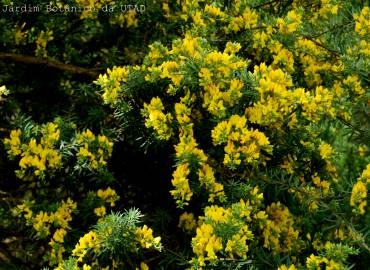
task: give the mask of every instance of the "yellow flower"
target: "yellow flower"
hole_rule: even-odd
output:
[[[97,196],[106,202],[109,203],[111,207],[115,206],[115,202],[119,200],[120,197],[117,195],[116,191],[108,187],[107,189],[103,190],[104,189],[99,189],[97,192]],[[101,213],[106,210],[100,209],[100,213]]]
[[[277,270],[296,270],[296,269],[295,265],[291,264],[288,268],[286,265],[283,265],[279,266]]]
[[[4,141],[4,143],[7,148],[10,148],[7,153],[11,156],[15,157],[16,156],[20,155],[22,153],[21,146],[21,142],[20,138],[22,134],[22,131],[19,129],[15,130],[12,130],[10,134],[10,138],[8,139],[7,137]]]
[[[73,202],[73,200],[69,198],[65,201],[63,200],[61,205],[57,210],[56,212],[52,213],[50,217],[51,221],[63,228],[69,228],[68,222],[69,223],[72,219],[71,213],[77,208],[77,203]]]
[[[241,49],[241,47],[240,43],[232,42],[227,42],[225,47],[224,52],[225,53],[229,54],[236,53]]]
[[[225,152],[224,160],[224,164],[234,170],[243,161],[246,163],[250,163],[257,162],[260,158],[260,150],[262,149],[270,152],[272,148],[267,137],[261,132],[257,130],[248,130],[246,124],[246,119],[244,116],[232,115],[228,121],[219,122],[217,126],[212,131],[213,145],[226,144],[224,148]]]
[[[171,114],[163,114],[164,107],[162,102],[159,97],[155,97],[151,100],[150,104],[144,103],[144,108],[142,112],[146,119],[145,122],[145,126],[148,128],[152,128],[156,131],[158,139],[168,140],[172,135],[172,131],[170,125],[172,118]]]
[[[116,103],[121,95],[123,94],[120,85],[122,82],[126,82],[128,80],[129,72],[128,68],[124,67],[118,67],[114,66],[112,70],[108,68],[105,75],[100,74],[98,79],[94,83],[100,86],[104,91],[102,95],[105,104],[109,104],[112,105]],[[131,15],[127,15],[129,19]]]
[[[216,197],[221,201],[223,201],[225,196],[222,184],[216,182],[213,169],[206,163],[202,165],[202,167],[198,170],[198,174],[200,185],[205,186],[209,193],[209,197],[208,202],[213,202],[215,197]]]
[[[367,199],[367,189],[366,184],[365,184],[361,180],[357,181],[353,187],[350,200],[350,205],[354,208],[354,212],[359,213],[362,215],[366,214],[365,213],[365,208],[367,204],[366,197]]]
[[[64,241],[64,237],[66,234],[67,233],[65,229],[61,228],[62,229],[57,229],[54,234],[53,237],[53,238],[56,242],[63,243]]]
[[[194,231],[196,227],[196,220],[193,213],[189,213],[185,212],[180,216],[179,221],[179,227],[184,229],[186,232],[190,233]]]
[[[321,269],[321,265],[324,264],[324,266],[329,263],[329,260],[327,258],[319,256],[316,256],[312,254],[307,258],[306,263],[307,266],[309,270],[312,270]],[[323,269],[327,269],[329,268],[325,268]]]
[[[344,81],[343,79],[343,84],[347,86],[352,91],[359,95],[363,95],[365,93],[365,89],[361,86],[361,82],[358,76],[356,75],[349,75]]]
[[[94,213],[99,217],[104,217],[106,214],[106,209],[103,205],[102,207],[99,207],[94,209]]]
[[[161,242],[161,237],[153,237],[153,232],[151,228],[150,228],[146,225],[142,226],[144,227],[138,228],[137,227],[136,234],[136,238],[137,240],[143,248],[147,248],[148,249],[152,247],[156,249],[161,250],[161,245],[160,240]]]
[[[353,16],[356,22],[355,25],[355,31],[361,36],[365,36],[369,34],[370,32],[370,10],[368,6],[364,6],[360,14],[354,14]]]
[[[143,262],[141,262],[140,265],[140,270],[149,270],[149,268],[147,264]]]
[[[0,89],[0,102],[3,101],[3,96],[5,96],[9,94],[9,90],[4,86],[1,86]]]
[[[90,266],[86,264],[83,265],[83,270],[91,270],[92,269],[91,266]]]
[[[192,16],[193,23],[194,23],[196,27],[200,27],[201,28],[206,26],[206,25],[202,17],[202,13],[198,11],[196,11]]]
[[[17,209],[23,213],[24,213],[24,217],[28,220],[32,220],[31,219],[33,215],[33,213],[31,209],[30,208],[29,203],[28,205],[29,201],[28,203],[24,203],[19,205],[17,205]]]
[[[38,56],[47,57],[47,52],[46,47],[49,41],[51,41],[54,39],[52,30],[45,30],[47,31],[42,30],[39,34],[36,41],[37,48],[36,49],[36,55]]]
[[[187,203],[191,198],[193,194],[191,190],[189,185],[189,181],[187,178],[190,172],[189,168],[187,163],[183,163],[177,167],[173,174],[173,178],[171,182],[175,188],[175,189],[170,191],[171,195],[173,195],[177,202],[180,203],[187,204]]]
[[[81,237],[72,252],[72,256],[78,257],[79,262],[81,260],[82,260],[85,255],[86,255],[87,249],[93,248],[96,249],[99,247],[99,243],[97,238],[97,234],[93,231],[91,231],[87,233],[82,237]]]
[[[191,263],[193,264],[205,266],[208,261],[211,263],[215,262],[219,259],[234,259],[235,256],[245,259],[249,250],[247,242],[253,238],[253,235],[247,223],[251,221],[251,216],[252,209],[250,201],[239,200],[241,202],[233,204],[230,208],[225,208],[218,206],[212,205],[205,208],[205,213],[204,217],[200,217],[199,227],[196,230],[196,236],[192,238],[193,251],[196,256]],[[226,234],[218,233],[222,231],[227,231],[230,232]]]
[[[277,19],[277,25],[279,29],[279,33],[280,32],[284,34],[289,34],[295,32],[298,28],[302,22],[301,18],[302,16],[301,15],[296,13],[296,11],[292,10],[290,11],[289,11],[287,15],[284,19],[280,18]]]
[[[57,263],[59,263],[63,261],[63,253],[65,252],[65,248],[60,243],[56,243],[53,239],[49,242],[49,245],[51,248],[49,256],[49,265],[51,266]]]
[[[370,183],[370,165],[369,163],[364,171],[363,171],[361,176],[362,180],[368,184]]]
[[[264,247],[268,248],[274,253],[284,252],[288,252],[293,249],[298,247],[298,237],[299,231],[294,229],[294,223],[293,218],[289,211],[290,210],[279,202],[277,203],[273,203],[267,207],[266,212],[269,217],[267,221],[263,232],[264,242]]]
[[[88,166],[89,164],[90,169],[97,169],[101,166],[106,166],[107,162],[106,160],[111,156],[112,152],[113,143],[109,141],[107,137],[103,135],[98,135],[97,137],[88,129],[83,132],[77,135],[76,142],[81,145],[77,154],[78,162],[85,164],[86,161]],[[98,148],[96,150],[96,144],[98,144]]]
[[[358,149],[358,154],[362,157],[364,157],[367,151],[367,149],[365,145],[360,145]]]
[[[24,178],[28,172],[40,178],[44,178],[47,170],[51,174],[62,166],[62,158],[55,144],[60,140],[60,131],[58,125],[54,123],[48,123],[43,125],[41,129],[42,136],[38,144],[36,138],[30,138],[28,142],[21,145],[21,139],[22,131],[19,129],[11,131],[10,138],[6,138],[4,141],[5,146],[9,148],[8,153],[11,157],[14,157],[20,155],[19,165],[20,169],[16,171],[18,178]]]

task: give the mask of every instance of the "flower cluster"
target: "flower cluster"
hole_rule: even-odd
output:
[[[0,89],[0,101],[3,101],[4,100],[4,96],[7,96],[9,94],[9,90],[4,86],[1,86]]]
[[[22,130],[19,129],[10,131],[10,137],[5,139],[4,142],[5,146],[9,149],[8,153],[11,158],[20,157],[19,164],[20,169],[16,171],[19,178],[26,178],[29,173],[40,178],[45,178],[46,172],[53,173],[62,166],[62,158],[57,148],[60,138],[60,131],[58,125],[54,123],[48,123],[40,128],[41,137],[38,142],[36,138],[31,138],[28,140],[23,140],[22,135]],[[38,133],[38,130],[34,131]]]
[[[355,25],[355,30],[358,34],[362,36],[366,36],[370,34],[370,24],[369,20],[370,16],[370,10],[368,6],[365,6],[361,11],[361,13],[359,14],[354,14],[354,16],[353,16],[356,22]]]
[[[189,213],[185,212],[179,217],[179,227],[184,229],[187,233],[192,233],[195,229],[197,225],[197,223],[193,213]]]
[[[84,234],[77,242],[68,260],[61,261],[54,270],[62,270],[72,266],[75,269],[114,269],[127,266],[126,257],[129,261],[128,263],[134,270],[139,264],[134,262],[136,254],[142,249],[148,249],[161,251],[162,247],[160,237],[153,237],[153,230],[146,225],[139,227],[137,224],[141,215],[137,210],[129,210],[124,215],[120,214],[111,214],[103,217],[101,222],[95,226],[95,228]],[[149,269],[145,262],[140,262],[140,269]],[[104,260],[106,258],[109,260]]]
[[[208,201],[213,202],[215,198],[217,198],[222,201],[224,197],[223,185],[217,182],[212,167],[207,162],[208,158],[201,149],[198,148],[194,138],[192,135],[180,135],[180,142],[175,146],[177,159],[179,160],[179,164],[173,174],[172,184],[176,188],[170,192],[176,200],[177,204],[181,207],[188,204],[193,194],[192,190],[190,189],[188,176],[191,172],[189,166],[199,166],[198,172],[197,174],[200,185],[205,187],[209,193]]]
[[[31,209],[34,203],[30,202],[26,202],[22,204],[17,206],[16,212],[22,214],[27,221],[28,225],[33,227],[36,232],[38,238],[44,239],[52,234],[49,243],[50,248],[49,255],[49,264],[54,265],[62,261],[65,250],[64,245],[63,247],[64,238],[70,228],[70,223],[72,220],[72,213],[76,212],[77,204],[69,198],[65,201],[63,200],[60,205],[55,212],[49,212],[39,211],[38,213],[34,213]],[[53,234],[50,230],[55,229]]]
[[[370,164],[368,164],[366,169],[362,173],[361,177],[359,177],[357,182],[354,185],[352,191],[350,200],[350,204],[353,208],[353,211],[357,214],[359,214],[364,215],[366,211],[367,203],[368,198],[367,197],[368,189],[370,185]]]
[[[234,256],[246,259],[249,248],[247,242],[253,239],[253,234],[249,227],[247,222],[251,220],[250,216],[252,208],[249,204],[241,200],[240,203],[235,204],[230,208],[226,208],[215,206],[206,207],[205,211],[205,215],[202,219],[202,224],[196,229],[196,235],[192,240],[193,251],[196,256],[192,261],[193,266],[196,269],[203,269],[207,262],[214,263],[219,257],[234,258]],[[225,233],[226,230],[222,227],[229,227],[231,231],[230,233]]]
[[[109,207],[114,207],[116,202],[120,199],[120,198],[114,189],[111,189],[109,186],[107,189],[103,190],[104,189],[99,189],[97,192],[97,197],[101,199],[105,204],[109,204],[111,206]],[[94,213],[99,217],[101,218],[105,216],[106,214],[106,207],[103,205],[99,207],[97,207],[94,209]]]
[[[290,34],[296,32],[298,27],[301,25],[302,21],[302,15],[299,14],[294,10],[288,12],[285,18],[278,18],[276,22],[277,26],[279,30],[282,34]]]
[[[172,136],[172,131],[170,125],[172,118],[171,114],[166,114],[163,112],[164,108],[162,101],[159,97],[154,97],[149,104],[144,103],[144,108],[142,111],[142,113],[146,119],[145,124],[146,128],[153,128],[156,132],[159,139],[167,140]]]
[[[272,149],[268,139],[265,134],[257,130],[247,130],[247,120],[244,116],[234,115],[227,121],[219,122],[217,126],[212,131],[213,145],[226,144],[224,148],[225,154],[223,163],[232,169],[238,168],[242,161],[246,164],[252,163],[261,160],[261,150],[271,153]]]
[[[153,230],[146,225],[143,226],[136,229],[136,238],[139,243],[140,243],[141,247],[148,249],[153,247],[154,248],[158,250],[161,250],[161,245],[160,240],[161,242],[161,237],[153,237]]]
[[[36,56],[47,57],[47,52],[46,47],[48,43],[54,39],[52,30],[45,30],[47,31],[42,30],[39,34],[36,41],[36,50],[35,52]]]
[[[233,204],[228,208],[221,207],[213,205],[205,207],[204,216],[200,217],[198,228],[196,230],[196,235],[192,240],[192,245],[195,256],[191,261],[192,269],[203,269],[207,264],[214,265],[221,259],[232,259],[237,258],[246,259],[249,251],[248,242],[253,241],[255,233],[251,230],[256,230],[265,224],[267,216],[265,212],[260,210],[263,195],[259,192],[258,188],[253,188],[250,193],[254,200],[241,201]]]
[[[109,203],[111,207],[115,206],[115,202],[120,199],[119,198],[119,197],[116,192],[116,191],[108,187],[107,189],[103,190],[104,189],[99,189],[97,192],[97,196],[103,200],[104,202]]]
[[[84,257],[90,249],[92,249],[96,252],[99,252],[100,245],[99,244],[99,240],[95,231],[90,231],[80,238],[78,243],[76,245],[72,252],[72,256],[76,257],[78,262],[82,262],[82,261]]]
[[[76,142],[79,146],[79,150],[76,155],[77,157],[77,161],[79,165],[86,166],[92,170],[97,170],[97,169],[105,167],[110,156],[111,156],[113,144],[106,136],[102,135],[95,136],[88,128],[86,131],[79,133],[76,139]]]
[[[98,85],[102,88],[104,92],[102,95],[105,104],[114,104],[118,99],[122,93],[121,87],[121,83],[126,82],[127,80],[128,73],[128,69],[124,67],[113,67],[112,69],[108,69],[106,74],[102,75],[100,73],[99,77],[94,83]]]
[[[279,202],[273,203],[267,207],[266,212],[268,216],[265,227],[263,232],[264,240],[264,247],[271,249],[275,253],[281,253],[288,252],[292,250],[296,250],[299,246],[298,238],[299,232],[294,226],[294,220],[288,208]]]

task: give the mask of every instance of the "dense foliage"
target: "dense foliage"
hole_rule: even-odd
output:
[[[370,58],[370,8],[364,1],[319,0],[299,1],[236,0],[232,1],[185,0],[136,1],[134,6],[124,0],[110,1],[65,0],[24,2],[1,0],[0,73],[0,269],[53,269],[58,270],[145,269],[367,269],[370,264],[370,100],[369,82]]]

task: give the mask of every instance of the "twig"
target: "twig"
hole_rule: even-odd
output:
[[[84,75],[96,78],[98,76],[99,72],[96,70],[84,68],[68,64],[63,63],[58,61],[39,58],[36,57],[11,53],[0,52],[0,60],[8,60],[21,63],[39,65],[44,65],[48,67],[57,69],[70,73]]]
[[[308,36],[305,36],[303,37],[311,41],[318,46],[326,50],[330,53],[337,57],[340,57],[340,54],[337,52],[325,46],[319,42],[312,38]]]
[[[339,28],[351,25],[355,23],[354,21],[352,21],[338,25],[334,25],[334,27],[332,27],[320,33],[318,33],[312,38],[317,38],[327,33],[335,30]]]
[[[265,2],[256,6],[251,7],[254,9],[255,9],[263,7],[267,5],[272,4],[279,1],[280,0],[273,0],[271,1]]]
[[[8,246],[5,244],[1,242],[0,243],[0,253],[3,255],[5,255],[8,261],[8,263],[10,263],[14,266],[23,266],[23,269],[31,269],[29,265],[19,258],[15,256],[8,250]]]

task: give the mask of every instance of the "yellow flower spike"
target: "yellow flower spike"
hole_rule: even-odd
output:
[[[354,186],[353,187],[350,200],[350,204],[353,208],[354,207],[353,211],[362,215],[366,214],[365,213],[365,208],[367,204],[366,197],[367,199],[367,189],[366,184],[364,184],[361,180],[357,182],[356,182]]]
[[[220,8],[213,6],[214,5],[209,5],[207,4],[204,9],[204,12],[207,13],[213,17],[220,17],[221,19],[221,20],[226,16],[224,12],[221,11]]]
[[[224,53],[231,54],[237,53],[241,48],[241,47],[240,43],[232,42],[227,42],[224,50]]]
[[[63,253],[65,252],[65,248],[59,243],[57,243],[53,240],[52,239],[49,243],[49,245],[51,248],[49,255],[49,264],[50,266],[54,265],[63,261]]]
[[[354,185],[352,189],[352,191],[350,199],[350,204],[353,208],[353,212],[356,214],[364,215],[366,213],[367,209],[367,205],[368,187],[367,187],[370,183],[370,165],[369,163],[362,173],[358,180]]]
[[[362,157],[364,157],[367,151],[367,149],[365,145],[360,145],[358,149],[358,154]]]
[[[174,85],[175,86],[179,86],[184,77],[183,75],[179,74],[179,66],[177,62],[171,61],[164,61],[159,67],[161,71],[160,78],[167,78],[171,79]]]
[[[192,15],[193,25],[194,23],[195,27],[197,27],[201,28],[206,27],[206,25],[201,12],[197,11]]]
[[[199,38],[197,37],[193,37],[189,32],[185,34],[185,38],[182,40],[182,44],[179,44],[179,47],[174,46],[173,51],[174,53],[179,52],[183,53],[187,56],[191,58],[195,58],[196,59],[200,57],[199,48],[200,50]]]
[[[146,119],[145,122],[145,126],[148,128],[153,128],[156,132],[159,139],[165,140],[169,140],[172,135],[172,131],[170,125],[173,117],[169,114],[163,114],[164,107],[162,102],[159,97],[154,97],[149,104],[144,103],[144,108],[142,112]]]
[[[29,203],[22,203],[24,204],[17,205],[17,209],[22,213],[24,213],[24,217],[25,217],[27,221],[32,219],[33,213],[28,204]]]
[[[174,172],[173,175],[172,183],[175,188],[175,189],[170,191],[171,195],[175,198],[178,203],[187,205],[188,200],[189,202],[191,198],[193,194],[193,193],[190,188],[189,184],[189,180],[187,178],[190,173],[187,162],[183,164],[179,165]]]
[[[255,10],[251,10],[248,6],[247,8],[245,8],[242,15],[241,16],[233,17],[232,18],[226,30],[227,33],[231,31],[236,32],[238,32],[245,29],[250,29],[256,27],[258,24],[259,15],[258,14]]]
[[[76,142],[80,145],[78,153],[76,155],[78,159],[78,162],[89,166],[89,168],[95,170],[102,166],[106,166],[107,162],[107,159],[111,156],[113,144],[106,136],[102,135],[96,136],[88,129],[77,135]],[[95,149],[95,144],[99,145],[99,149]]]
[[[206,187],[210,194],[209,197],[209,201],[212,202],[214,201],[214,197],[218,197],[222,202],[222,200],[224,196],[223,185],[219,183],[216,183],[216,182],[213,169],[207,164],[203,164],[201,168],[198,172],[199,182]]]

